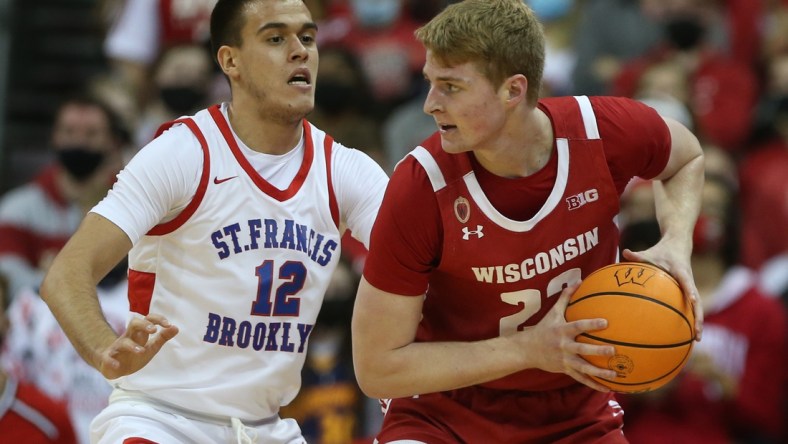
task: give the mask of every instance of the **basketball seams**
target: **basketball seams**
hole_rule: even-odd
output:
[[[661,349],[666,349],[680,347],[690,344],[695,340],[691,339],[677,343],[669,344],[657,344],[659,345],[652,344],[630,343],[621,341],[617,341],[592,335],[587,333],[582,333],[579,335],[594,340],[613,345],[618,345],[638,348]]]
[[[608,358],[594,355],[580,356],[598,367],[616,370],[618,377],[609,379],[591,377],[614,391],[624,393],[639,393],[655,390],[674,378],[686,364],[692,352],[695,336],[693,314],[688,305],[678,282],[663,269],[651,264],[624,262],[603,267],[588,275],[572,296],[567,306],[565,317],[568,321],[592,318],[608,318],[610,325],[600,331],[580,333],[575,340],[583,343],[615,346],[617,355]]]
[[[669,309],[680,316],[690,329],[691,334],[692,332],[692,325],[689,320],[684,314],[684,313],[669,304],[654,298],[634,293],[624,292],[617,292],[609,291],[607,292],[598,292],[589,294],[569,303],[567,307],[572,306],[580,302],[594,297],[611,296],[622,296],[631,297],[644,300],[655,303]]]

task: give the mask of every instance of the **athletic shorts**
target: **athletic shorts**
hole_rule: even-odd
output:
[[[579,383],[566,388],[541,392],[526,392],[489,389],[477,386],[456,390],[407,398],[391,399],[384,407],[385,414],[382,427],[376,441],[381,444],[398,442],[415,444],[502,443],[588,444],[592,443],[617,444],[628,442],[623,434],[623,411],[611,393],[598,392]]]
[[[110,398],[110,404],[93,419],[90,429],[90,440],[92,444],[224,444],[306,444],[296,420],[291,419],[282,419],[277,416],[258,421],[241,421],[236,418],[225,418],[199,414],[138,396],[128,396],[116,390]]]

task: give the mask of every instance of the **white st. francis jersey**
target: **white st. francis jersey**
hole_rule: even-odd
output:
[[[269,417],[294,398],[299,388],[307,344],[330,279],[340,257],[340,205],[357,206],[356,202],[337,202],[332,184],[331,150],[344,148],[323,132],[304,121],[304,153],[300,168],[286,189],[280,190],[261,177],[246,159],[218,105],[179,122],[188,126],[203,148],[203,167],[196,194],[177,217],[156,226],[135,243],[129,255],[129,297],[132,311],[142,314],[155,313],[164,315],[181,330],[142,370],[112,382],[120,389],[139,392],[156,399],[200,413],[251,420]],[[379,202],[385,187],[385,179],[366,192]]]

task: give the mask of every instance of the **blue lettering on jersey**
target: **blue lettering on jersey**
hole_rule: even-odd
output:
[[[339,246],[337,242],[303,224],[299,224],[292,220],[287,219],[282,222],[271,219],[252,219],[242,223],[233,223],[215,231],[210,236],[212,245],[216,248],[219,259],[223,260],[234,254],[238,254],[248,251],[258,250],[262,247],[266,249],[284,249],[301,252],[321,266],[326,266],[334,256]]]
[[[253,325],[252,322],[244,320],[239,323],[234,318],[223,316],[209,312],[207,328],[202,341],[228,347],[235,347],[243,349],[251,348],[256,351],[275,351],[297,353],[305,353],[307,340],[314,326],[310,324],[285,322],[259,322]]]

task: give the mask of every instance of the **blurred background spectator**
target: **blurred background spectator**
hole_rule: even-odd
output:
[[[71,422],[64,402],[54,400],[43,393],[32,383],[21,381],[13,375],[0,368],[0,434],[5,442],[37,444],[76,444],[76,440]],[[7,312],[10,301],[7,279],[0,272],[0,349],[5,348],[5,340],[9,325],[9,317]]]
[[[207,45],[209,37],[209,24],[210,14],[217,0],[124,0],[119,12],[110,25],[104,43],[104,50],[111,70],[116,77],[119,87],[126,87],[140,108],[147,102],[152,89],[151,74],[156,60],[171,46],[183,44],[202,44]]]
[[[729,320],[770,306],[776,313],[775,295],[788,302],[788,0],[526,0],[545,25],[547,49],[542,96],[615,94],[633,97],[693,129],[706,150],[712,194],[736,213],[724,243],[741,247],[722,263],[698,252],[693,258],[704,275],[710,334],[696,349],[698,357],[673,389],[655,394],[707,406],[692,412],[704,437],[733,436],[736,442],[769,441],[774,420],[770,413],[750,405],[751,381],[750,363],[730,366],[730,351],[715,338],[745,338],[754,357],[764,341],[783,335],[779,322],[763,321],[763,336]],[[159,124],[228,97],[227,85],[207,49],[208,16],[216,0],[0,0],[0,266],[13,282],[9,300],[20,294],[19,307],[31,304],[42,271],[85,213],[106,191],[122,162],[148,141]],[[454,0],[305,0],[319,26],[320,70],[316,87],[316,107],[309,119],[345,145],[369,152],[387,171],[436,128],[433,119],[422,111],[427,88],[421,73],[424,53],[412,32]],[[315,442],[345,442],[349,437],[362,441],[374,432],[381,417],[375,403],[352,388],[352,364],[346,349],[345,314],[328,301],[320,321],[327,327],[314,333],[310,360],[304,370],[305,391],[292,407]],[[654,233],[652,185],[633,180],[623,196],[619,220],[624,242],[644,242]],[[344,241],[343,266],[336,279],[352,286],[360,274],[366,253],[358,243]],[[759,419],[744,413],[722,429],[703,429],[703,424],[717,423],[722,405],[728,414],[746,408],[763,413]],[[100,113],[87,104],[61,108],[71,97],[90,97],[99,103]],[[55,142],[63,118],[73,130],[66,142]],[[709,387],[719,383],[727,387],[724,396],[708,397]],[[46,366],[32,367],[25,378],[47,377]],[[78,367],[64,364],[59,379],[79,374]],[[83,177],[100,152],[106,153],[89,178]],[[637,438],[637,408],[626,413]],[[30,347],[51,333],[30,332]],[[24,330],[26,317],[15,307],[12,313]],[[353,291],[338,299],[350,304]],[[715,372],[726,377],[709,383]]]
[[[151,94],[148,101],[144,104],[138,117],[136,130],[133,138],[135,145],[141,147],[150,142],[161,124],[185,115],[191,115],[213,103],[212,91],[214,76],[214,63],[210,53],[204,45],[186,43],[169,46],[159,56],[151,69]]]
[[[686,367],[678,377],[659,390],[642,394],[619,396],[627,416],[623,430],[632,443],[663,443],[667,438],[670,443],[785,443],[786,394],[788,370],[788,315],[775,296],[766,294],[759,286],[759,279],[752,270],[739,264],[737,228],[739,216],[737,208],[735,164],[722,150],[706,147],[706,182],[703,189],[701,210],[693,237],[692,269],[705,312],[703,340],[695,345]],[[657,220],[646,218],[625,227],[622,234],[622,248],[641,249],[651,246],[661,237]]]
[[[56,112],[51,131],[49,149],[53,159],[32,181],[9,191],[0,198],[0,270],[10,277],[12,299],[22,287],[37,287],[55,255],[75,231],[85,214],[107,193],[122,165],[121,139],[118,128],[118,120],[112,110],[98,100],[88,97],[77,97],[65,101]]]
[[[46,304],[35,288],[25,288],[16,295],[7,312],[13,321],[5,338],[5,346],[0,361],[5,369],[18,380],[33,385],[47,396],[67,406],[68,416],[75,432],[78,444],[89,444],[89,425],[92,420],[107,404],[112,388],[109,382],[97,371],[81,358],[68,339]],[[127,296],[127,261],[122,261],[100,283],[97,289],[100,304],[110,326],[118,333],[122,333],[129,318],[129,306]]]

